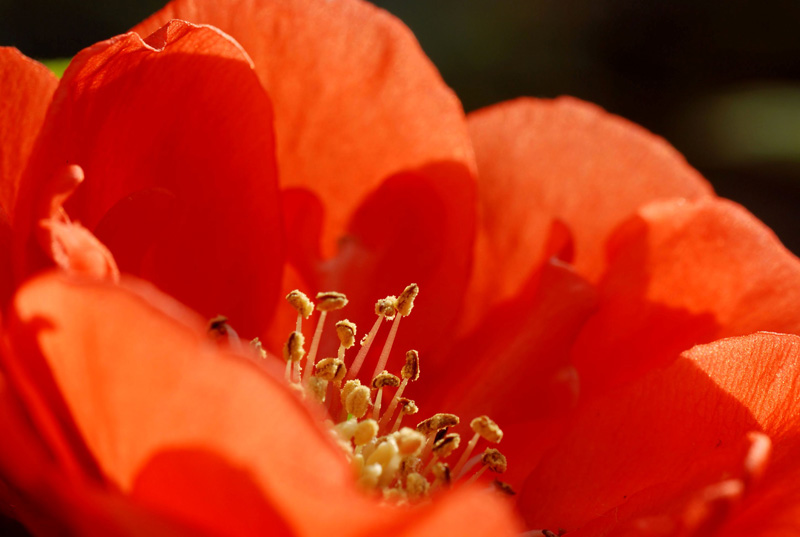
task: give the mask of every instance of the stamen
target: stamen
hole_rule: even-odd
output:
[[[370,396],[370,390],[365,386],[356,386],[347,396],[345,400],[345,408],[348,414],[352,415],[358,419],[362,418],[366,413],[371,403]]]
[[[414,300],[419,292],[418,284],[409,284],[404,290],[398,298],[394,306],[397,312],[388,336],[376,366],[373,376],[385,368],[392,347],[398,330],[400,321],[404,316],[408,316],[413,308]]]
[[[378,300],[375,306],[375,312],[378,316],[369,333],[360,342],[361,347],[350,369],[350,373],[349,378],[355,378],[359,373],[371,346],[384,319],[393,319],[395,314],[394,304],[396,300],[395,296],[390,296],[384,299]]]
[[[267,353],[263,346],[258,337],[257,337],[250,341],[250,347],[257,356],[262,359],[267,359]]]
[[[406,398],[399,398],[400,411],[396,420],[392,428],[391,433],[397,432],[405,415],[412,415],[417,414],[419,410],[417,406],[414,401]]]
[[[481,469],[472,476],[468,481],[468,483],[475,482],[487,469],[495,473],[504,473],[507,468],[507,463],[506,459],[497,449],[491,448],[487,448],[480,460],[483,465]]]
[[[421,456],[422,459],[425,459],[429,453],[435,439],[435,435],[441,430],[456,426],[460,423],[460,419],[455,414],[439,413],[421,422],[417,426],[417,430],[427,437],[426,445]]]
[[[336,358],[326,358],[319,361],[315,366],[315,376],[323,379],[327,381],[340,382],[344,377],[346,370],[343,360]]]
[[[499,443],[502,439],[503,433],[499,426],[487,416],[483,415],[476,418],[471,421],[470,426],[475,433],[462,454],[453,470],[453,474],[456,478],[460,477],[461,471],[469,458],[481,437],[492,443]]]
[[[286,296],[286,300],[298,311],[298,317],[296,323],[296,332],[302,332],[302,319],[310,316],[313,311],[314,305],[308,297],[299,290],[295,289]]]
[[[511,496],[517,495],[512,487],[508,484],[502,481],[495,479],[492,483],[496,490],[506,495]]]
[[[232,347],[238,351],[242,351],[241,341],[236,331],[232,328],[228,322],[228,318],[222,315],[218,315],[209,321],[207,330],[212,339],[217,340],[225,339]]]
[[[301,332],[292,332],[283,348],[283,357],[286,362],[286,367],[285,374],[287,382],[292,382],[296,380],[292,378],[292,369],[294,364],[299,364],[299,362],[305,354],[304,346],[305,342],[305,338]]]
[[[355,429],[353,439],[356,446],[359,447],[363,446],[371,442],[376,438],[378,431],[378,423],[371,419],[367,419],[359,423]]]
[[[406,361],[401,371],[402,380],[389,406],[381,419],[380,425],[383,429],[387,425],[393,414],[399,401],[402,396],[409,381],[416,381],[419,377],[420,372],[419,365],[419,356],[417,350],[411,350],[406,353]]]
[[[456,433],[450,433],[435,442],[432,449],[433,456],[428,465],[422,473],[425,475],[429,472],[433,465],[440,459],[446,458],[452,454],[458,447],[460,443],[460,436]]]
[[[432,471],[435,479],[434,482],[435,487],[449,487],[451,483],[451,472],[449,467],[447,463],[441,462],[437,462],[432,466]]]
[[[343,308],[348,302],[346,295],[336,292],[323,292],[316,295],[317,302],[316,309],[321,312],[308,355],[306,365],[303,381],[307,382],[311,375],[311,371],[315,363],[314,361],[318,350],[325,320],[327,312],[337,310]]]
[[[328,381],[318,377],[311,377],[308,381],[308,386],[309,390],[314,398],[320,403],[324,403],[328,385]]]
[[[406,488],[408,495],[411,499],[420,499],[428,495],[430,486],[428,481],[420,474],[415,472],[409,474],[406,478]]]
[[[384,370],[374,378],[372,383],[373,389],[377,389],[377,393],[373,409],[373,419],[378,420],[380,413],[383,388],[387,386],[390,387],[398,387],[400,384],[400,379],[396,376],[391,374]]]
[[[335,324],[337,335],[340,341],[340,346],[338,352],[338,358],[344,360],[344,355],[345,349],[351,348],[355,343],[356,325],[348,320],[345,319]]]

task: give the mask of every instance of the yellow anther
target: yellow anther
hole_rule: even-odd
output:
[[[355,419],[350,419],[339,423],[334,426],[334,429],[342,440],[348,441],[352,439],[354,435],[359,424]]]
[[[384,468],[390,465],[399,452],[398,447],[391,437],[380,443],[367,459],[367,465],[379,463]],[[400,461],[397,461],[398,469]]]
[[[340,396],[342,405],[346,407],[346,402],[347,398],[350,394],[356,387],[361,386],[361,383],[359,379],[354,379],[346,382],[342,388]]]
[[[417,457],[406,457],[402,460],[401,465],[399,470],[402,475],[406,476],[411,473],[418,472],[421,466],[421,460]]]
[[[391,374],[384,370],[374,378],[372,382],[372,388],[377,389],[384,387],[396,387],[400,385],[400,379],[396,376]]]
[[[347,412],[357,418],[362,418],[366,413],[371,403],[370,390],[365,386],[357,386],[348,395],[345,402],[345,407]]]
[[[400,410],[403,414],[408,415],[412,415],[417,414],[419,410],[417,406],[413,400],[405,398],[401,398],[399,401]]]
[[[407,427],[404,427],[394,434],[401,454],[406,456],[418,453],[424,445],[425,437],[419,432]]]
[[[459,424],[460,421],[457,415],[445,413],[439,413],[421,422],[417,426],[417,430],[422,433],[428,435],[441,429],[455,426]]]
[[[487,448],[481,459],[484,466],[488,467],[489,470],[496,473],[504,473],[507,468],[507,462],[505,456],[496,449],[492,448]]]
[[[258,337],[257,337],[250,341],[250,347],[256,354],[260,358],[264,359],[267,357],[267,353],[263,348],[263,346]]]
[[[460,446],[460,436],[456,433],[451,433],[446,435],[434,443],[432,451],[438,458],[446,458],[455,450]]]
[[[483,415],[476,418],[471,421],[470,426],[474,432],[478,434],[483,438],[492,443],[499,443],[503,437],[503,432],[496,423],[487,416]]]
[[[420,499],[428,495],[430,484],[421,474],[415,472],[407,475],[406,480],[406,489],[410,498],[413,499]]]
[[[504,482],[495,479],[492,483],[498,491],[506,495],[512,496],[516,494],[513,488],[508,484]]]
[[[215,338],[227,335],[231,329],[228,323],[228,317],[221,315],[219,315],[209,320],[207,327],[207,330],[210,335]]]
[[[381,464],[366,464],[362,468],[359,482],[361,486],[367,489],[373,489],[378,485],[378,481],[383,471]]]
[[[315,376],[328,381],[334,381],[338,382],[342,380],[346,373],[346,368],[344,364],[344,361],[337,358],[326,358],[315,363]]]
[[[343,320],[336,323],[336,331],[342,347],[347,348],[351,347],[355,344],[356,324],[348,320]]]
[[[399,313],[403,316],[408,316],[413,308],[415,298],[416,298],[419,292],[419,288],[417,284],[409,284],[404,290],[397,299],[395,303],[395,307],[398,313]]]
[[[316,309],[324,312],[337,310],[342,308],[347,305],[348,300],[344,294],[336,292],[321,292],[316,295],[317,304],[316,305]]]
[[[308,387],[312,395],[317,402],[323,403],[325,399],[328,383],[327,381],[317,377],[310,377],[308,383]]]
[[[420,372],[419,365],[419,356],[417,350],[409,350],[406,354],[405,364],[401,371],[401,376],[403,379],[407,379],[411,381],[416,381],[419,377]]]
[[[296,331],[291,333],[283,349],[283,360],[297,362],[305,355],[304,345],[305,339],[302,333]]]
[[[437,462],[433,465],[432,470],[433,474],[437,482],[441,483],[442,485],[447,486],[451,483],[451,473],[449,465],[446,463],[441,462]]]
[[[377,436],[378,430],[378,425],[376,421],[371,419],[368,419],[358,423],[355,429],[353,439],[356,446],[364,445],[372,441]]]
[[[286,300],[294,307],[303,318],[308,318],[311,314],[313,312],[314,306],[313,302],[302,292],[298,290],[293,290],[286,296]]]
[[[395,296],[388,296],[387,298],[381,299],[376,302],[375,309],[375,313],[378,315],[382,315],[388,319],[392,319],[396,312],[395,307],[395,303],[397,299]]]

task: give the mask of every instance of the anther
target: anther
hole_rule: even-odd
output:
[[[371,402],[370,397],[370,390],[365,386],[357,386],[350,392],[345,401],[345,408],[348,414],[350,414],[359,419],[365,415]]]
[[[316,295],[317,302],[316,307],[317,311],[326,312],[341,309],[347,305],[348,300],[344,294],[336,292],[321,292]]]
[[[487,448],[481,457],[482,468],[467,480],[470,483],[476,481],[487,469],[495,473],[504,473],[507,468],[507,462],[505,456],[496,449],[492,448]]]
[[[340,343],[338,354],[339,359],[344,359],[344,350],[350,348],[355,344],[356,324],[348,320],[343,320],[336,323],[336,330]]]
[[[283,357],[286,362],[286,367],[285,374],[287,381],[292,382],[292,370],[293,366],[299,366],[299,362],[305,354],[304,346],[305,342],[305,339],[302,333],[295,331],[290,334],[283,348]]]
[[[350,369],[350,373],[349,378],[354,378],[358,375],[371,346],[384,319],[390,319],[394,318],[395,312],[394,304],[396,299],[393,295],[386,298],[378,300],[375,306],[375,312],[378,316],[370,331],[360,342],[361,347]]]
[[[263,346],[258,337],[257,337],[250,341],[250,347],[257,356],[262,359],[266,359],[267,353]]]
[[[417,430],[426,436],[435,433],[441,429],[453,427],[460,423],[460,419],[455,414],[442,413],[438,413],[421,422],[417,426]]]
[[[487,448],[482,457],[482,463],[491,471],[495,473],[504,473],[507,468],[507,461],[504,455],[499,450],[492,448]]]
[[[383,349],[377,363],[373,376],[385,368],[393,344],[399,327],[400,320],[405,316],[409,315],[413,307],[414,300],[419,292],[419,287],[415,284],[409,284],[404,290],[397,299],[394,306],[397,312]]]
[[[241,350],[241,343],[238,335],[228,322],[228,318],[222,315],[219,315],[209,320],[207,330],[212,339],[217,340],[227,340],[230,345],[237,350]]]
[[[343,379],[346,372],[346,368],[343,361],[337,358],[326,358],[319,361],[315,366],[315,376],[327,381],[339,382]]]
[[[409,381],[414,381],[418,380],[420,372],[419,363],[419,356],[417,350],[411,350],[406,353],[406,360],[401,372],[402,381],[390,404],[381,420],[381,427],[385,427],[388,423],[392,416],[400,398],[401,398]]]
[[[458,447],[460,443],[460,436],[456,433],[451,433],[446,435],[435,443],[432,449],[434,456],[441,458],[446,458],[454,452]]]
[[[377,420],[379,418],[380,414],[382,399],[383,387],[398,387],[400,384],[400,380],[397,376],[390,374],[386,370],[374,377],[372,384],[373,389],[378,389],[373,409],[373,418]]]
[[[456,477],[459,477],[463,468],[481,437],[491,443],[498,443],[502,440],[503,432],[497,424],[487,416],[483,415],[476,418],[471,421],[470,426],[475,433],[468,444],[458,462],[454,468],[453,472]]]
[[[356,446],[362,446],[369,443],[376,438],[378,431],[378,423],[371,419],[368,419],[358,423],[354,432],[353,440]]]
[[[316,355],[318,350],[325,320],[328,312],[340,309],[346,305],[348,301],[345,295],[337,292],[322,292],[317,294],[316,298],[317,300],[316,309],[321,312],[307,358],[306,369],[303,380],[307,382],[315,362]]]
[[[410,473],[406,478],[406,489],[408,494],[411,499],[419,499],[428,495],[430,485],[423,475],[416,473]]]
[[[317,402],[322,403],[325,401],[326,392],[327,392],[328,381],[325,380],[318,377],[311,377],[308,382],[308,387],[310,392]]]
[[[417,284],[409,284],[399,296],[395,304],[398,313],[403,316],[408,316],[413,308],[415,298],[416,298],[419,292],[419,288]]]
[[[348,380],[344,385],[341,391],[340,397],[343,408],[346,404],[346,400],[350,393],[357,387],[362,385],[359,379],[354,379],[352,380]]]
[[[290,305],[298,311],[298,316],[296,324],[296,331],[300,332],[302,328],[302,319],[310,316],[314,309],[314,305],[308,297],[299,290],[295,289],[288,294],[286,298]]]
[[[422,448],[426,438],[419,432],[409,428],[404,427],[394,434],[401,454],[405,456],[413,455],[419,452]]]
[[[508,484],[499,480],[495,480],[491,483],[495,488],[495,489],[504,494],[510,496],[516,495],[516,493],[512,487]]]
[[[414,401],[406,398],[400,398],[399,401],[400,411],[392,428],[392,433],[398,430],[405,415],[412,415],[417,414],[419,410],[417,406]]]
[[[437,487],[439,486],[448,487],[451,483],[451,472],[449,466],[445,463],[441,462],[437,462],[433,465],[432,470],[435,480],[434,482]]]

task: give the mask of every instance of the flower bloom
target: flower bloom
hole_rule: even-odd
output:
[[[0,126],[4,265],[4,298],[17,289],[4,318],[0,423],[11,439],[0,447],[0,497],[6,511],[40,534],[67,529],[77,533],[343,535],[515,535],[524,528],[589,535],[736,535],[798,530],[797,437],[800,264],[761,223],[736,204],[717,198],[702,178],[664,141],[591,105],[571,99],[511,101],[465,116],[407,29],[389,15],[363,2],[177,0],[127,34],[79,52],[60,82],[12,49],[0,52],[0,83],[14,113]],[[423,289],[413,314],[398,332],[394,348],[419,350],[425,372],[408,391],[426,415],[442,410],[469,419],[486,413],[502,426],[513,501],[459,485],[414,508],[388,506],[359,492],[345,460],[314,414],[283,384],[283,368],[268,360],[260,367],[231,349],[208,343],[204,321],[222,312],[241,335],[261,337],[275,354],[295,321],[279,298],[293,288],[343,291],[351,302],[344,312],[362,331],[373,323],[373,302],[412,281]],[[30,275],[55,263],[65,274]],[[322,340],[324,355],[336,353],[336,340]]]

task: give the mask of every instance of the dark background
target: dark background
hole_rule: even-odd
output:
[[[797,254],[800,250],[800,1],[690,0],[384,0],[377,3],[396,14],[412,28],[425,50],[461,98],[467,111],[521,95],[548,97],[567,94],[590,100],[669,139],[713,184],[719,194],[742,203],[774,229],[785,244]],[[82,0],[0,0],[0,44],[16,46],[34,58],[70,57],[87,45],[123,32],[163,5],[164,0],[142,0],[135,2],[102,2]]]

